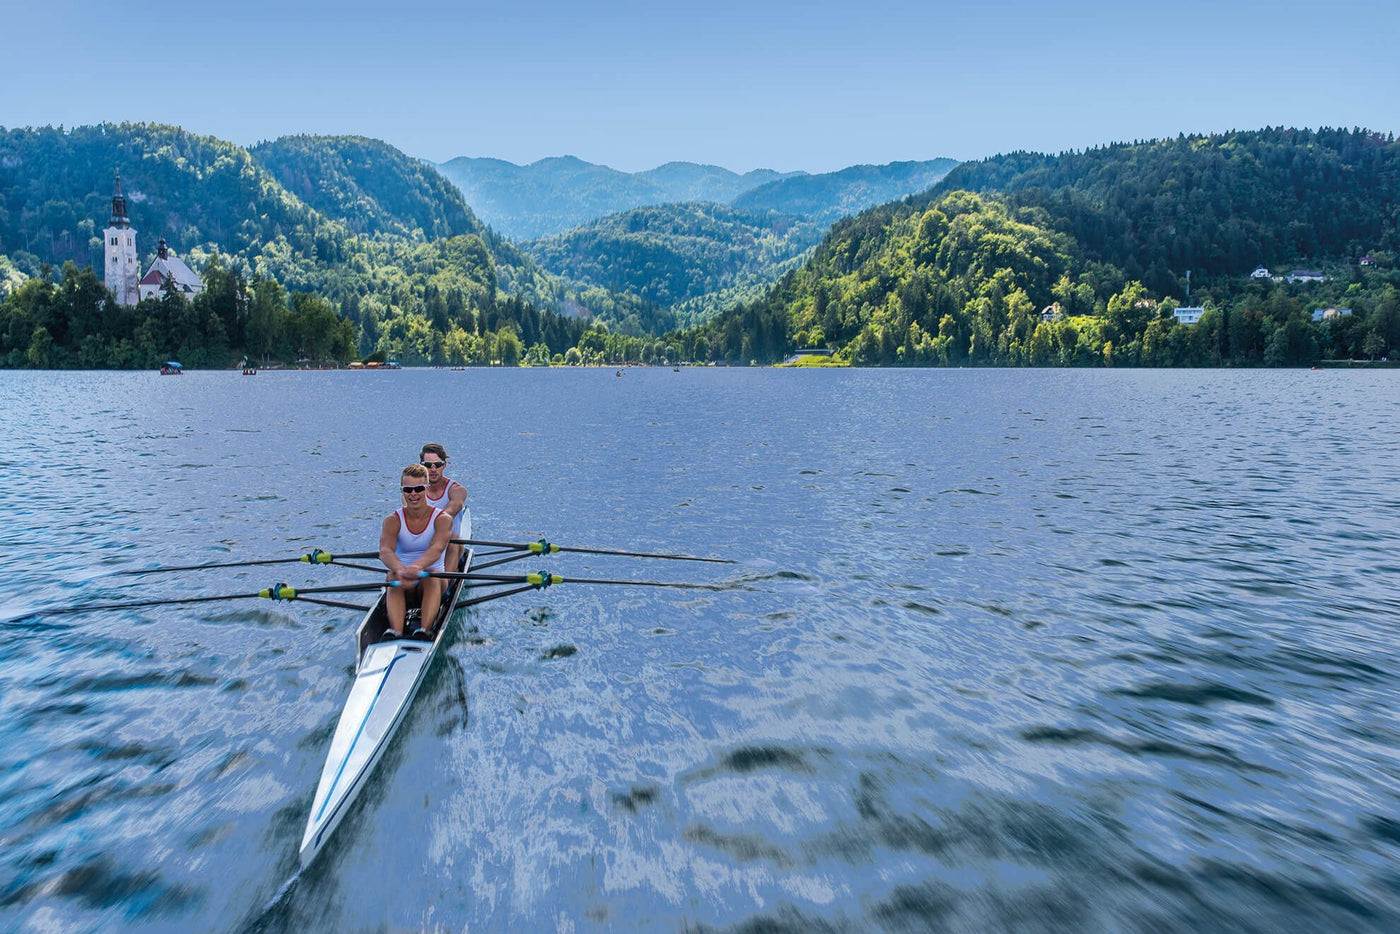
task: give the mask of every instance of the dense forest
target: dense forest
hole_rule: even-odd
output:
[[[774,362],[802,346],[830,347],[842,361],[875,365],[1284,365],[1340,358],[1372,359],[1400,350],[1397,255],[1400,237],[1400,145],[1391,137],[1360,131],[1265,130],[1106,147],[1057,157],[1017,153],[959,167],[929,193],[878,207],[836,225],[803,268],[789,275],[769,294],[674,340],[728,362]],[[1288,282],[1293,266],[1317,267],[1326,281]],[[1173,311],[1184,304],[1206,309],[1197,324],[1179,324]],[[1261,264],[1273,266],[1279,278],[1250,275]]]
[[[0,130],[0,282],[62,268],[70,261],[79,269],[102,264],[101,230],[111,212],[112,176],[118,167],[145,268],[161,236],[198,271],[215,259],[248,280],[275,282],[288,292],[314,294],[332,303],[356,331],[355,351],[419,362],[446,358],[453,332],[483,334],[511,328],[524,337],[537,337],[559,354],[575,343],[588,315],[623,333],[643,333],[656,311],[643,300],[594,288],[577,288],[541,270],[530,258],[480,224],[453,187],[428,167],[383,144],[354,137],[297,137],[256,147],[268,164],[236,145],[158,124]],[[280,174],[305,191],[311,205],[277,181]],[[254,352],[234,341],[229,353]]]
[[[125,125],[0,132],[0,364],[12,367],[146,367],[172,356],[194,366],[226,366],[237,360],[334,361],[374,357],[412,363],[777,362],[801,347],[827,348],[835,362],[863,365],[1300,365],[1328,359],[1376,359],[1400,354],[1400,146],[1393,137],[1359,130],[1273,130],[1119,144],[1055,157],[1018,152],[958,167],[926,193],[883,204],[837,222],[803,262],[797,258],[816,230],[771,212],[691,204],[633,211],[530,247],[582,283],[554,276],[518,247],[496,236],[431,169],[378,142],[350,137],[297,137],[246,149],[169,127]],[[204,277],[205,291],[190,301],[171,291],[129,309],[115,304],[91,268],[101,257],[111,169],[121,165],[131,217],[146,251],[163,234]],[[736,305],[702,325],[657,336],[703,295],[729,294]],[[802,262],[765,291],[753,269]],[[1175,312],[1186,305],[1203,309],[1182,323]],[[1294,268],[1320,273],[1299,281]]]
[[[825,226],[765,209],[742,210],[715,203],[689,202],[645,207],[606,217],[570,231],[524,244],[522,248],[543,266],[570,279],[637,296],[672,313],[671,322],[691,323],[708,319],[739,301],[757,299],[823,235]]]

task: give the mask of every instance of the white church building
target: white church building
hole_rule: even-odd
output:
[[[199,277],[168,248],[163,237],[159,242],[157,256],[143,277],[140,273],[135,240],[136,230],[130,225],[119,173],[115,180],[111,219],[104,233],[104,283],[115,295],[120,304],[130,306],[145,298],[161,295],[167,284],[189,299],[203,290],[203,284]]]
[[[199,293],[203,287],[202,280],[181,260],[168,248],[165,239],[161,238],[158,245],[157,256],[146,273],[139,282],[140,299],[161,295],[168,284],[188,299]]]

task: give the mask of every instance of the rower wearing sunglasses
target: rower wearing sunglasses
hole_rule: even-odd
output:
[[[385,606],[390,625],[383,635],[384,639],[401,638],[405,635],[406,599],[409,594],[418,594],[420,606],[420,624],[410,636],[423,641],[432,641],[434,625],[445,589],[443,578],[419,578],[422,571],[444,571],[444,550],[451,535],[452,521],[446,513],[428,502],[428,470],[418,462],[403,469],[401,476],[402,506],[384,520],[381,533],[379,557],[388,570],[388,581],[398,581],[399,585],[385,590]]]
[[[462,533],[464,516],[469,516],[469,510],[466,505],[466,487],[446,477],[444,471],[448,457],[443,446],[435,443],[424,444],[420,451],[420,462],[428,473],[427,503],[441,509],[452,518],[452,539],[460,539],[464,537]],[[458,544],[448,544],[445,555],[446,567],[456,570],[464,547]]]

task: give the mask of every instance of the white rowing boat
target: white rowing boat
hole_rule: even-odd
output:
[[[388,625],[383,594],[367,613],[357,632],[357,663],[355,679],[334,734],[313,802],[300,848],[301,865],[306,867],[323,847],[362,790],[404,718],[444,640],[464,587],[454,580],[443,599],[435,630],[436,638],[430,642],[403,640],[378,641]],[[474,549],[467,547],[456,571],[470,570],[474,557]],[[469,516],[464,518],[463,535],[470,538]]]

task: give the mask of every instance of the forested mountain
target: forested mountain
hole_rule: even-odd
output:
[[[1388,139],[1363,131],[1331,130],[1311,131],[1280,128],[1163,140],[1147,144],[1117,144],[1054,157],[1020,152],[958,166],[916,208],[949,191],[1002,192],[1013,206],[1044,209],[1085,248],[1090,259],[1112,263],[1159,293],[1181,294],[1186,269],[1196,278],[1246,273],[1259,264],[1269,266],[1323,259],[1355,259],[1395,235],[1400,199],[1400,164]]]
[[[353,180],[353,188],[340,194],[320,190],[314,195],[327,211],[345,211],[349,217],[329,216],[288,191],[245,150],[230,143],[153,123],[0,131],[0,247],[5,281],[13,286],[12,268],[30,276],[72,261],[74,273],[103,263],[101,231],[111,212],[112,178],[118,168],[144,268],[162,237],[198,271],[217,255],[234,279],[277,284],[286,293],[311,292],[334,303],[351,324],[359,354],[376,351],[408,361],[441,359],[453,334],[459,348],[509,328],[526,346],[542,342],[558,353],[576,342],[585,324],[553,314],[554,307],[576,314],[600,313],[623,327],[646,328],[654,310],[638,299],[573,288],[540,270],[528,257],[484,228],[454,194],[420,164],[380,149],[370,172],[346,164],[355,157],[321,140],[279,147],[296,155],[272,160],[279,165],[323,164]],[[37,327],[49,334],[71,331],[52,317],[56,299],[37,284],[23,298],[24,308],[9,317],[6,344],[23,357]],[[188,347],[207,337],[208,346],[284,355],[295,350],[286,332],[259,331],[259,347],[245,346],[242,312],[230,310],[221,334],[186,335]],[[113,340],[134,340],[136,323],[124,312],[105,333]],[[57,340],[53,354],[39,354],[57,365],[72,365],[78,349]],[[136,360],[165,351],[147,339],[144,349],[118,359]],[[90,297],[85,284],[62,301],[75,308]],[[361,235],[353,229],[371,202],[373,217]],[[434,185],[450,199],[429,209]],[[430,239],[424,223],[437,230],[457,231],[450,236]]]
[[[801,174],[770,182],[741,194],[731,202],[738,208],[764,208],[828,224],[843,216],[853,215],[867,208],[929,189],[947,175],[958,163],[954,160],[945,158],[919,162],[895,162],[883,165],[858,165],[834,172],[814,175]]]
[[[233,144],[159,125],[125,124],[71,129],[0,130],[0,366],[145,366],[173,355],[192,365],[223,366],[240,357],[339,360],[370,354],[420,363],[669,360],[776,361],[799,346],[826,346],[837,361],[877,365],[1290,365],[1332,358],[1377,358],[1400,353],[1400,146],[1393,137],[1360,130],[1267,130],[1114,145],[1058,156],[1012,153],[957,168],[930,190],[839,220],[813,249],[820,223],[771,211],[693,202],[629,210],[530,245],[530,250],[580,283],[572,286],[486,226],[428,168],[373,140],[305,137],[261,145],[258,159]],[[161,235],[202,274],[205,290],[190,302],[173,290],[129,308],[117,305],[98,278],[113,172],[119,168],[144,267]],[[833,188],[815,176],[773,185],[767,197],[808,209],[886,178],[878,172],[855,172]],[[714,184],[682,164],[655,169],[670,184]],[[648,337],[731,302],[736,307],[692,330]],[[1285,277],[1293,267],[1311,267],[1324,279]],[[1188,301],[1199,309],[1180,322],[1174,311]],[[611,333],[590,323],[589,313],[610,323]],[[790,270],[768,291],[764,277]]]
[[[789,270],[835,218],[928,188],[942,178],[956,162],[944,158],[927,162],[904,162],[878,166],[859,166],[820,175],[798,173],[737,194],[734,207],[712,202],[687,202],[646,206],[604,217],[565,232],[529,242],[524,249],[543,266],[557,275],[639,297],[675,314],[674,320],[684,324],[700,323],[739,302],[754,300]],[[668,174],[673,179],[694,178],[697,165],[673,163],[640,175]],[[724,179],[716,169],[703,181],[713,189]]]
[[[484,225],[473,215],[457,188],[432,168],[381,141],[358,136],[285,136],[253,146],[249,152],[288,192],[327,217],[338,219],[357,234],[392,234],[415,239],[437,239],[468,234],[485,235]]]
[[[0,131],[0,250],[22,265],[42,262],[56,265],[70,259],[81,265],[101,264],[101,231],[109,215],[114,173],[121,169],[130,217],[150,252],[161,235],[182,252],[202,244],[217,243],[230,254],[254,251],[264,243],[279,242],[292,252],[309,252],[319,244],[338,247],[344,236],[274,181],[242,148],[223,141],[156,124],[122,124],[61,129],[47,128]]]
[[[458,157],[436,167],[461,190],[468,205],[495,230],[514,239],[531,239],[558,233],[601,217],[641,206],[692,200],[725,202],[751,188],[785,176],[770,170],[757,170],[740,175],[723,168],[675,161],[645,172],[628,173],[568,156],[546,158],[524,166],[497,159]]]
[[[819,241],[825,228],[815,223],[761,209],[742,210],[720,204],[691,202],[639,208],[597,220],[565,233],[524,244],[523,248],[546,268],[574,280],[633,295],[674,312],[681,322],[704,320],[742,300],[756,299],[807,250]]]
[[[743,306],[676,340],[697,352],[737,362],[775,360],[799,345],[829,346],[850,361],[870,363],[1195,365],[1304,362],[1321,357],[1375,357],[1399,349],[1400,147],[1391,136],[1357,131],[1266,130],[1112,146],[1054,157],[1017,152],[957,168],[930,193],[879,207],[837,224],[803,268],[788,276],[763,300]],[[1320,267],[1328,281],[1299,283],[1249,276],[1258,263]],[[1198,324],[1180,324],[1171,312],[1186,300],[1186,269],[1193,270],[1191,303],[1207,309]],[[1351,311],[1311,320],[1329,305]]]
[[[812,175],[805,172],[780,173],[762,168],[741,175],[720,167],[675,161],[644,172],[627,173],[567,156],[543,159],[523,167],[503,160],[459,157],[437,167],[456,184],[473,210],[495,230],[513,239],[528,240],[558,234],[600,218],[639,207],[691,201],[730,204],[741,209],[767,209],[827,224],[839,217],[930,188],[958,163],[951,159],[854,166],[834,172]]]

